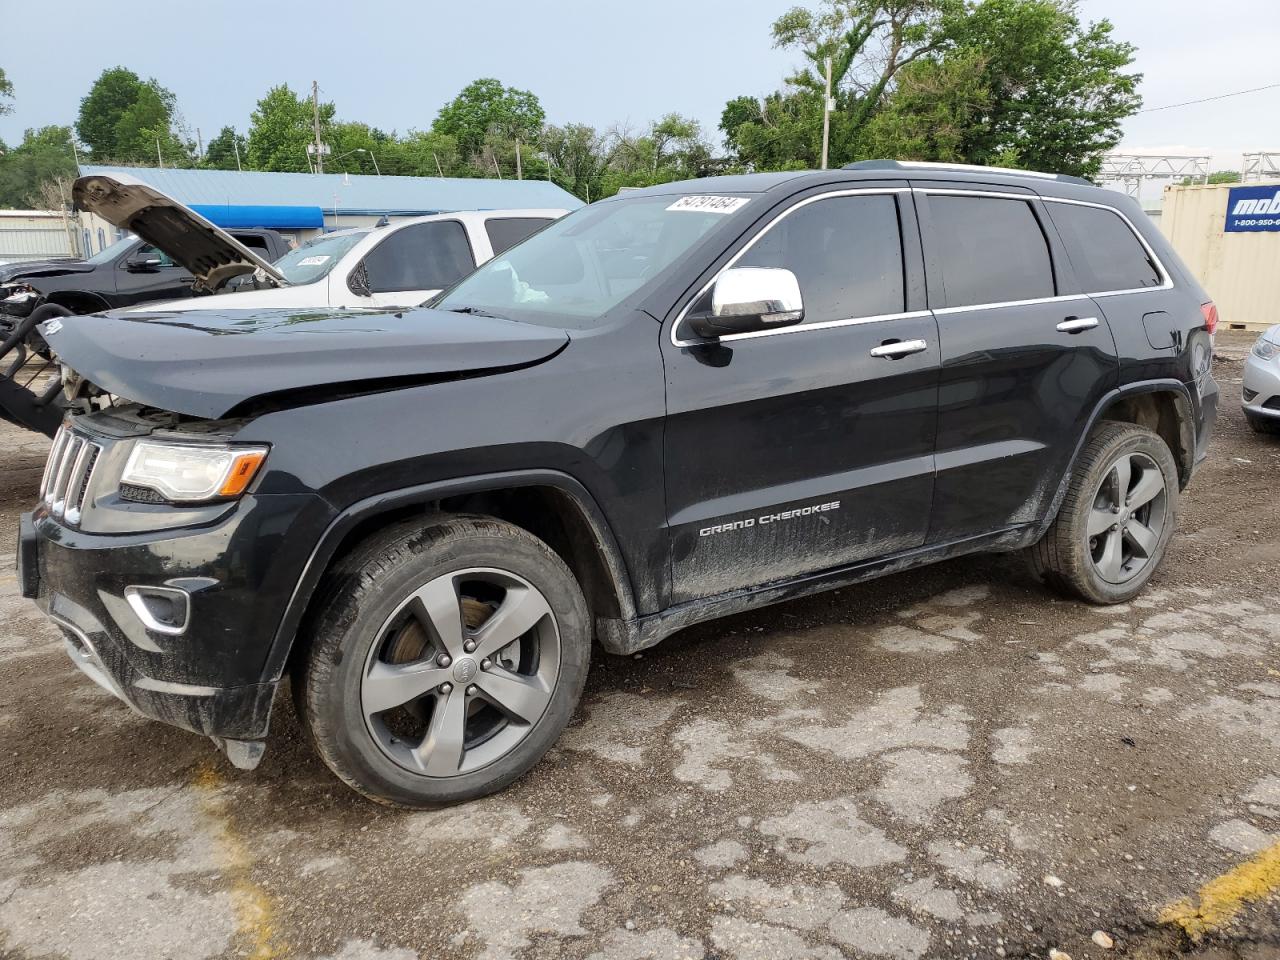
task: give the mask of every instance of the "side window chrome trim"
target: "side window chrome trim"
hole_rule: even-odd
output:
[[[1051,303],[1084,300],[1090,298],[1090,294],[1080,293],[1014,301],[995,302],[960,306],[934,308],[932,312],[936,315],[949,315],[973,311],[1045,304]]]
[[[806,198],[781,212],[762,228],[696,292],[681,310],[671,327],[670,340],[674,347],[706,346],[707,340],[679,340],[677,333],[687,314],[698,301],[714,284],[723,273],[730,269],[778,223],[795,211],[820,200],[849,196],[906,194],[913,191],[910,187],[890,188],[857,188],[820,193]],[[815,330],[913,317],[928,316],[929,310],[907,313],[880,315],[822,322],[748,333],[726,335],[715,342],[720,343]]]
[[[1045,203],[1054,203],[1090,207],[1110,212],[1121,219],[1139,242],[1156,267],[1162,278],[1162,283],[1157,286],[1084,293],[1025,301],[1003,302],[969,305],[961,307],[942,307],[933,309],[936,314],[952,313],[961,311],[1019,305],[1027,305],[1088,297],[1104,297],[1166,290],[1174,288],[1172,277],[1155,251],[1134,225],[1130,218],[1117,208],[1102,203],[1024,193],[1012,193],[995,191],[913,187],[911,192],[924,195],[977,196],[1020,200],[1028,202],[1038,199]]]

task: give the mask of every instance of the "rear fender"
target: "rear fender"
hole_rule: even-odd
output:
[[[1106,394],[1095,407],[1085,429],[1078,437],[1070,460],[1058,486],[1050,506],[1039,526],[1034,540],[1039,539],[1056,518],[1070,483],[1078,459],[1087,439],[1099,422],[1108,419],[1107,414],[1126,399],[1158,393],[1171,394],[1177,411],[1179,439],[1178,448],[1172,451],[1179,468],[1180,487],[1186,487],[1194,468],[1195,444],[1194,409],[1189,389],[1186,384],[1174,379],[1161,379],[1127,384]]]

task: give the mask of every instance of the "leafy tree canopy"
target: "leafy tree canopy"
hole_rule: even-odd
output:
[[[150,163],[163,159],[167,165],[189,165],[193,160],[193,145],[175,128],[176,100],[173,94],[154,79],[142,81],[136,73],[123,67],[105,69],[87,95],[81,101],[76,131],[80,139],[90,151],[95,162]]]
[[[513,142],[518,139],[526,143],[537,142],[545,120],[545,112],[534,93],[504,86],[498,79],[482,78],[470,83],[451,101],[441,108],[432,126],[434,132],[453,137],[464,158],[480,153],[488,137]]]
[[[207,143],[201,165],[209,169],[230,170],[243,169],[247,159],[247,140],[231,126],[224,126],[215,137]],[[237,160],[237,150],[239,157],[239,164]]]
[[[831,164],[877,156],[1023,166],[1085,176],[1096,172],[1103,154],[1119,142],[1121,122],[1141,105],[1137,90],[1141,75],[1129,71],[1135,48],[1114,39],[1109,21],[1082,25],[1073,0],[825,0],[819,9],[793,8],[772,27],[776,45],[798,50],[804,63],[781,90],[759,101],[749,96],[729,101],[720,125],[739,162],[756,169],[783,169],[798,162],[812,166],[817,155],[826,57],[832,60],[834,110],[831,121]]]
[[[8,79],[2,67],[0,68],[0,115],[6,115],[12,112],[13,108],[12,100],[14,95],[12,83]]]
[[[0,156],[0,206],[8,208],[43,209],[42,184],[58,179],[70,181],[77,173],[71,143],[71,128],[67,126],[47,126],[39,129],[27,129],[21,144]]]
[[[252,114],[247,143],[249,166],[256,170],[296,172],[308,172],[310,167],[306,146],[314,141],[313,110],[311,102],[300,97],[285,83],[270,89],[258,103]],[[333,120],[335,109],[331,102],[321,103],[319,108],[323,138],[325,129]]]

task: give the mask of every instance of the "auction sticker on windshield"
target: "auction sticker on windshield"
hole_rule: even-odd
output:
[[[684,196],[666,208],[669,211],[685,211],[730,214],[749,202],[749,198],[745,198],[710,195]]]
[[[326,255],[313,255],[304,258],[298,262],[298,266],[318,266],[322,265],[328,261],[330,257]]]

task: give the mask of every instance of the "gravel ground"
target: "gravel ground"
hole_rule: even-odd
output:
[[[1218,338],[1224,405],[1210,459],[1185,498],[1170,555],[1145,596],[1129,605],[1099,610],[1057,599],[1030,582],[1014,557],[969,558],[694,628],[634,660],[598,656],[575,724],[536,771],[498,797],[449,810],[411,814],[375,807],[345,790],[311,754],[287,704],[281,704],[267,758],[254,774],[237,773],[202,739],[137,718],[76,673],[34,606],[18,597],[11,567],[0,572],[0,956],[19,958],[481,958],[863,958],[1104,956],[1254,958],[1279,956],[1280,814],[1280,512],[1276,496],[1280,441],[1252,436],[1238,411],[1240,361],[1253,336],[1226,332]],[[0,550],[11,557],[17,514],[33,499],[46,447],[42,437],[0,430]]]

